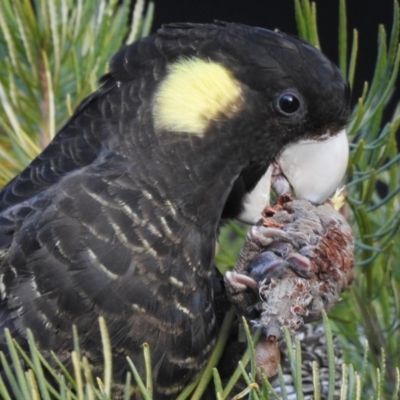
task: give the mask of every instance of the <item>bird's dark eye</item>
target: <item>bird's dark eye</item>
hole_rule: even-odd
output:
[[[298,95],[288,92],[290,93],[284,93],[279,96],[276,103],[276,108],[279,113],[289,116],[295,114],[301,107],[301,102]]]

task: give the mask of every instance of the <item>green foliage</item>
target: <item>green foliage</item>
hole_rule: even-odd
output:
[[[344,346],[348,351],[348,357],[355,367],[361,368],[362,357],[365,339],[367,339],[370,349],[370,362],[368,366],[371,380],[365,386],[366,391],[379,390],[383,397],[391,395],[396,385],[400,363],[400,344],[397,333],[400,320],[399,300],[400,288],[399,258],[400,238],[398,229],[400,221],[399,210],[399,157],[396,137],[400,124],[400,115],[394,116],[392,121],[383,121],[383,112],[394,90],[397,79],[400,62],[399,33],[399,3],[394,1],[393,26],[388,39],[384,26],[380,26],[378,33],[378,54],[374,76],[370,85],[366,84],[352,115],[352,121],[349,127],[349,135],[353,139],[351,159],[349,167],[348,200],[352,213],[353,226],[357,237],[356,258],[357,262],[356,279],[350,291],[343,296],[343,300],[331,315]],[[357,44],[357,34],[353,39],[352,57],[347,71],[343,60],[343,72],[351,76],[354,69]],[[346,48],[342,43],[341,60],[345,58]],[[377,368],[384,363],[385,371],[377,372]],[[346,41],[345,34],[341,34],[342,40]],[[383,190],[377,191],[377,183]],[[342,28],[346,24],[341,22]]]
[[[126,36],[131,41],[149,34],[154,5],[149,4],[145,18],[142,17],[145,0],[138,1],[134,10],[131,27],[128,26],[130,0],[117,1],[95,0],[2,0],[0,11],[0,101],[2,105],[0,109],[0,187],[4,184],[23,168],[43,149],[81,101],[96,88],[98,78],[106,72],[107,63],[115,52],[123,43]]]
[[[99,324],[103,346],[104,365],[102,378],[93,376],[88,360],[82,356],[79,346],[78,333],[74,328],[73,333],[74,349],[71,353],[72,373],[68,371],[53,352],[51,365],[37,349],[32,333],[28,331],[29,353],[23,350],[6,330],[6,336],[11,362],[7,360],[3,352],[0,352],[0,361],[5,373],[7,385],[0,375],[0,394],[4,400],[12,399],[21,400],[29,399],[86,400],[109,400],[113,399],[112,386],[112,367],[111,346],[105,320],[100,317]],[[215,363],[218,357],[217,353],[223,350],[234,314],[232,310],[226,317],[217,345],[218,351],[213,354],[217,357],[210,361],[205,372],[198,382],[190,385],[178,396],[177,400],[200,400],[212,374],[215,385],[215,396],[216,400],[231,399],[236,400],[246,398],[250,400],[274,399],[289,400],[280,368],[280,391],[275,390],[263,374],[261,382],[256,381],[255,345],[260,335],[259,329],[252,337],[247,321],[243,320],[248,348],[238,365],[236,370],[224,388]],[[143,354],[145,365],[145,379],[143,380],[131,360],[127,357],[127,362],[132,372],[128,372],[123,391],[125,400],[129,399],[134,388],[140,392],[144,400],[152,400],[152,372],[149,345],[143,344]],[[368,377],[366,367],[357,373],[351,365],[343,364],[342,369],[340,400],[363,400],[363,385]],[[299,339],[294,342],[286,329],[285,338],[288,350],[288,356],[291,367],[298,400],[303,400],[301,372],[302,355]],[[334,350],[331,330],[327,316],[324,313],[324,324],[326,332],[328,357],[330,362],[329,389],[328,399],[333,399],[334,388],[336,383]],[[315,400],[320,399],[318,366],[314,365],[313,376],[315,391]],[[379,372],[385,370],[383,366],[378,372],[381,381],[375,395],[378,399],[383,398],[384,373]],[[400,372],[397,368],[397,380],[393,388],[392,399],[395,400],[400,393]],[[234,387],[239,379],[243,379],[247,387],[239,393],[232,394]],[[365,362],[368,349],[365,347]],[[29,371],[22,365],[24,361]],[[212,372],[208,377],[208,367]]]
[[[22,349],[6,329],[7,346],[10,352],[11,364],[6,358],[3,352],[0,352],[0,360],[7,379],[8,386],[0,376],[0,393],[3,399],[7,400],[12,398],[17,400],[38,399],[48,400],[52,399],[63,400],[112,400],[112,367],[111,346],[106,324],[104,318],[99,318],[99,326],[103,346],[104,362],[103,377],[93,377],[89,362],[81,353],[79,346],[78,332],[74,328],[73,335],[74,349],[71,354],[73,374],[69,372],[53,352],[52,356],[53,360],[51,364],[45,360],[43,356],[37,348],[32,335],[28,330],[29,354]],[[132,372],[127,374],[124,390],[124,398],[129,399],[132,392],[132,387],[131,383],[133,374],[135,382],[145,400],[150,400],[152,396],[152,386],[150,356],[149,345],[143,344],[143,354],[145,362],[146,378],[144,383],[129,357],[127,360]],[[22,367],[24,361],[29,369],[25,371],[26,367]],[[57,373],[54,366],[58,366]]]
[[[395,0],[392,31],[388,36],[383,25],[378,29],[378,53],[375,71],[370,83],[366,83],[353,112],[348,131],[352,140],[347,189],[350,219],[357,238],[356,258],[357,262],[355,283],[330,315],[330,325],[325,317],[330,365],[330,399],[335,384],[333,347],[330,326],[339,337],[346,353],[347,364],[343,364],[341,399],[398,398],[400,381],[400,343],[398,336],[400,321],[400,268],[397,261],[400,255],[399,164],[396,137],[400,123],[399,115],[390,121],[384,121],[384,111],[395,86],[400,62],[399,39],[399,5]],[[121,44],[146,35],[150,29],[153,7],[150,3],[143,18],[144,0],[137,1],[132,17],[132,24],[128,27],[129,1],[105,0],[2,0],[0,18],[0,185],[6,182],[40,152],[82,99],[97,86],[96,81],[106,70],[107,62]],[[70,373],[54,355],[51,366],[36,348],[33,338],[29,335],[30,351],[26,352],[7,334],[10,359],[0,352],[0,361],[5,372],[0,378],[0,393],[2,398],[33,399],[111,399],[112,369],[110,344],[104,321],[100,320],[104,351],[104,373],[101,379],[92,375],[88,361],[80,354],[76,330],[72,358],[73,369]],[[287,399],[282,379],[279,395],[265,378],[260,383],[255,381],[254,345],[259,331],[251,339],[249,328],[245,329],[249,348],[229,381],[222,383],[216,366],[227,341],[234,314],[232,309],[226,317],[214,352],[201,378],[184,390],[179,399],[199,399],[210,380],[215,382],[216,398]],[[340,0],[339,41],[339,66],[353,88],[358,48],[358,32],[354,30],[349,44],[345,0]],[[231,223],[221,231],[217,263],[222,272],[233,266],[245,236],[244,227]],[[319,47],[323,46],[318,37],[316,4],[306,0],[294,0],[299,35]],[[128,360],[132,373],[127,375],[125,398],[129,398],[133,383],[146,399],[152,399],[152,382],[149,349],[145,344],[146,377],[140,377],[134,365]],[[297,397],[303,399],[300,375],[301,355],[298,342],[290,344],[291,338],[286,335]],[[315,399],[320,399],[318,369],[314,366]],[[234,395],[234,385],[240,379],[246,383],[246,390]],[[22,360],[28,369],[23,368]]]

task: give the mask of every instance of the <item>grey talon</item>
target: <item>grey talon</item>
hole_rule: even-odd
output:
[[[282,242],[276,241],[267,246],[266,249],[268,252],[272,252],[278,256],[279,257],[281,257],[285,259],[289,253],[293,250],[293,246],[290,243],[286,242]]]
[[[273,242],[278,241],[283,241],[287,242],[291,244],[296,248],[300,247],[299,246],[296,240],[290,235],[286,232],[280,229],[267,227],[258,226],[256,227],[252,227],[249,232],[248,239],[257,242],[255,243],[261,246],[267,246]]]
[[[251,270],[250,275],[255,281],[260,282],[265,280],[267,284],[272,279],[277,279],[281,277],[285,273],[289,267],[289,264],[284,260],[277,258],[273,260],[266,258],[268,261],[264,262],[263,258],[264,252],[256,259],[252,269],[252,263],[249,269]]]
[[[228,271],[225,275],[224,281],[231,287],[233,286],[238,289],[242,287],[244,291],[247,287],[254,288],[258,288],[258,285],[256,281],[247,275],[246,275],[232,271]]]
[[[301,277],[308,279],[309,278],[313,275],[312,264],[309,258],[306,257],[298,253],[291,253],[287,256],[286,260],[290,267],[295,273]]]

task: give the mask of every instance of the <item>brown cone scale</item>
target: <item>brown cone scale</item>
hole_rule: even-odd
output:
[[[322,319],[322,310],[329,312],[338,300],[341,292],[346,289],[353,279],[354,255],[354,237],[349,225],[341,213],[335,210],[330,201],[322,205],[314,205],[305,200],[292,199],[288,194],[279,198],[276,205],[267,207],[264,211],[263,218],[260,222],[263,226],[283,230],[298,244],[298,248],[292,247],[283,255],[279,253],[279,246],[274,242],[264,250],[274,252],[287,260],[291,257],[299,257],[299,260],[305,260],[308,266],[307,271],[308,277],[301,277],[292,268],[288,268],[279,278],[261,280],[258,287],[261,304],[261,313],[260,320],[255,323],[263,328],[263,338],[256,348],[256,357],[259,363],[258,369],[265,368],[269,378],[276,374],[280,358],[276,356],[279,349],[275,340],[271,341],[267,338],[282,338],[283,327],[287,327],[292,335],[298,333],[306,323]]]

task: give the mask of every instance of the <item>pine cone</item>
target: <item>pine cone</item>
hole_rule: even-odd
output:
[[[264,213],[263,226],[281,229],[293,239],[293,243],[277,241],[270,244],[260,256],[256,263],[250,265],[250,276],[258,282],[260,298],[262,299],[262,309],[260,325],[265,328],[267,340],[270,335],[274,335],[275,329],[281,330],[282,326],[286,326],[293,335],[306,323],[320,319],[322,310],[329,311],[338,300],[340,294],[351,282],[353,278],[354,254],[354,240],[350,226],[339,212],[335,211],[330,202],[316,207],[306,200],[293,200],[288,196],[283,196],[276,206],[267,208]],[[277,256],[286,261],[290,267],[277,279],[269,279],[263,276],[263,272],[268,268],[268,262],[260,264],[260,260],[269,260]]]
[[[256,350],[259,365],[265,368],[269,377],[275,374],[278,363],[279,341],[282,337],[283,327],[287,327],[293,336],[307,323],[321,319],[323,310],[329,311],[338,300],[340,294],[353,280],[354,252],[354,238],[350,227],[345,219],[333,206],[331,202],[316,206],[305,200],[293,200],[288,194],[280,197],[276,205],[267,207],[259,224],[251,229],[234,271],[226,274],[225,279],[228,295],[233,304],[247,316],[251,316],[255,325],[263,327],[263,335]],[[254,299],[254,293],[258,294],[258,299]]]

